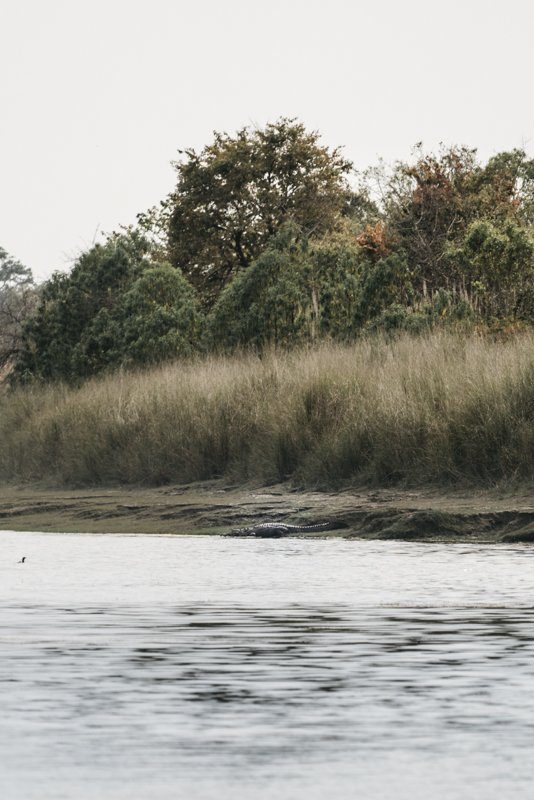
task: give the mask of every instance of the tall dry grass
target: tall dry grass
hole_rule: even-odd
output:
[[[20,482],[40,480],[72,485],[93,484],[189,482],[221,476],[230,481],[272,482],[289,479],[302,486],[330,487],[399,482],[418,484],[450,482],[487,485],[501,481],[526,480],[534,478],[534,334],[499,343],[472,336],[466,338],[440,333],[424,338],[403,338],[392,343],[372,339],[349,346],[324,345],[313,350],[263,356],[244,355],[178,363],[138,374],[119,374],[91,381],[76,389],[59,386],[27,388],[8,393],[0,401],[0,480]]]

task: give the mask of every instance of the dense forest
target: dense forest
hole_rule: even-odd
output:
[[[522,329],[534,323],[534,164],[521,149],[499,153],[482,164],[473,148],[444,146],[438,153],[427,153],[418,145],[409,163],[383,164],[357,174],[339,149],[324,147],[318,133],[308,131],[297,121],[283,118],[261,129],[244,128],[235,135],[219,134],[202,151],[183,150],[175,163],[176,187],[157,207],[139,215],[137,224],[108,235],[105,240],[80,255],[69,274],[57,273],[39,288],[33,285],[30,272],[0,249],[0,365],[14,382],[75,380],[116,368],[152,364],[201,352],[223,352],[280,347],[331,340],[346,342],[372,331],[417,333],[441,326],[497,331]]]

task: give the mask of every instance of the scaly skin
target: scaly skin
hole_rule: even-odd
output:
[[[296,525],[278,522],[267,522],[235,530],[229,535],[234,536],[248,536],[262,538],[278,538],[295,533],[327,530],[331,528],[331,523],[322,523],[310,525]]]

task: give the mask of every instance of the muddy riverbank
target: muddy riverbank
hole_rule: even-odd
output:
[[[1,487],[0,492],[0,529],[25,531],[32,530],[65,532],[160,533],[220,535],[242,526],[271,521],[309,524],[327,521],[332,523],[333,531],[298,535],[333,536],[424,541],[487,542],[534,542],[534,496],[527,491],[478,492],[431,490],[405,490],[351,491],[331,493],[292,490],[284,485],[261,488],[228,487],[215,482],[181,486],[66,490],[38,487]]]

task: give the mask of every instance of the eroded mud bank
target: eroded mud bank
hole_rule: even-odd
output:
[[[216,483],[154,488],[118,488],[87,490],[59,490],[39,487],[25,488],[3,487],[0,491],[0,529],[70,532],[110,532],[220,535],[240,527],[268,521],[282,521],[308,524],[326,521],[332,522],[332,531],[298,534],[302,536],[336,536],[372,539],[395,539],[421,541],[490,542],[534,542],[534,497],[527,491],[477,493],[473,492],[413,491],[348,491],[335,493],[301,492],[282,486],[263,488],[225,487]]]

